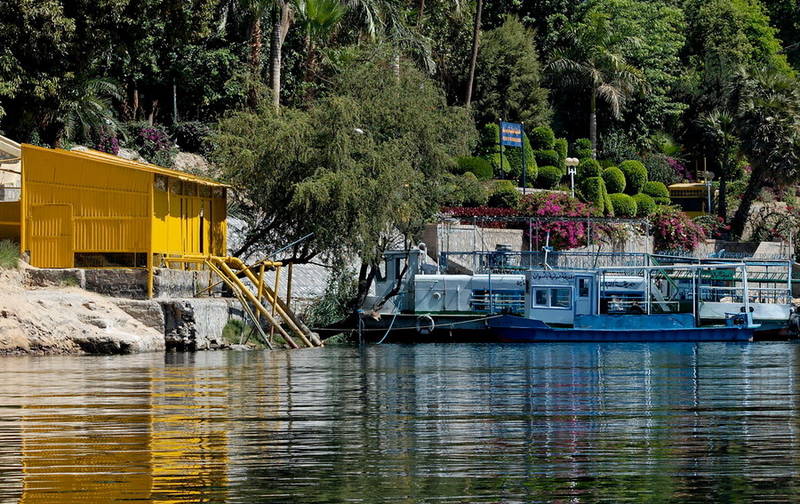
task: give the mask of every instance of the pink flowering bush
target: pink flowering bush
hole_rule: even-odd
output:
[[[592,214],[592,206],[570,197],[563,193],[535,193],[523,197],[520,203],[520,215],[534,217],[562,217],[585,218]],[[548,231],[550,234],[550,245],[558,249],[567,249],[586,245],[586,223],[572,220],[560,221],[533,223],[531,229],[525,229],[526,239],[530,238],[540,246],[546,242]]]
[[[116,155],[119,153],[120,145],[119,139],[115,136],[102,133],[99,138],[94,148],[99,151],[105,152],[111,154]]]
[[[672,207],[660,207],[651,217],[651,223],[655,244],[655,249],[659,251],[683,251],[692,252],[707,236],[703,227],[693,221],[684,213]]]
[[[679,179],[688,181],[690,182],[694,180],[693,174],[689,170],[680,160],[670,157],[665,158],[671,169],[672,169]]]

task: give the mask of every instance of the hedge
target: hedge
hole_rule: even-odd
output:
[[[536,180],[537,187],[544,189],[554,189],[559,183],[563,174],[560,168],[553,166],[541,166],[538,171],[538,176]]]
[[[591,140],[586,138],[580,138],[575,141],[573,145],[573,152],[576,157],[580,159],[593,157],[593,152],[591,142]]]
[[[457,165],[457,174],[463,174],[470,172],[476,177],[481,180],[488,180],[493,178],[494,171],[490,162],[485,159],[478,157],[460,157],[456,159]]]
[[[518,205],[521,197],[519,192],[511,181],[501,181],[496,185],[493,193],[489,196],[488,205],[492,207],[507,208],[516,208]]]
[[[580,162],[577,168],[577,176],[579,180],[582,180],[594,177],[601,177],[603,173],[599,163],[595,160],[591,158],[583,158]]]
[[[637,214],[637,202],[629,195],[621,193],[608,194],[614,211],[614,215],[618,217],[635,217]]]
[[[650,196],[654,198],[665,198],[669,201],[670,195],[669,191],[664,183],[656,181],[649,181],[644,184],[641,192]]]
[[[641,162],[634,160],[620,162],[619,168],[624,174],[626,181],[626,193],[631,194],[635,194],[641,192],[644,186],[647,182],[648,176],[646,169]]]
[[[637,216],[642,217],[648,216],[653,213],[656,207],[656,204],[652,197],[646,194],[640,193],[633,196],[633,200],[634,199],[637,205]]]
[[[511,166],[507,157],[504,152],[502,156],[502,171],[500,166],[501,156],[500,152],[496,152],[489,155],[485,160],[489,161],[493,169],[493,173],[498,175],[506,174],[511,170]]]
[[[561,170],[563,175],[567,172],[566,166],[566,162],[568,147],[568,141],[564,138],[557,138],[554,143],[554,149],[559,157],[559,164],[557,165]]]
[[[554,150],[537,150],[533,152],[536,159],[537,165],[542,166],[558,166],[560,163],[558,153]]]
[[[554,150],[555,136],[553,130],[548,126],[540,126],[533,129],[530,136],[531,141],[530,142],[533,149],[540,150]]]
[[[606,185],[607,190],[611,193],[620,193],[624,192],[626,184],[625,176],[619,168],[613,166],[605,169],[603,172],[602,176]]]

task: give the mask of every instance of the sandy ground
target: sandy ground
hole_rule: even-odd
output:
[[[158,331],[144,325],[127,314],[107,298],[75,287],[47,288],[28,288],[24,286],[22,272],[14,270],[0,270],[0,354],[112,354],[164,351],[164,336]]]

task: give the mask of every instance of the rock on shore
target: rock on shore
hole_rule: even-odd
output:
[[[21,273],[17,271],[0,271],[0,354],[121,354],[156,351],[163,351],[165,347],[164,336],[159,331],[140,322],[121,309],[110,299],[72,287],[25,289],[22,284]]]

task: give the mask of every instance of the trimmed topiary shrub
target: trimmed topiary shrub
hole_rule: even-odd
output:
[[[554,150],[535,150],[534,154],[538,166],[558,166],[560,163],[558,153]]]
[[[503,176],[508,173],[511,169],[511,165],[505,153],[502,156],[502,170],[501,167],[501,154],[498,152],[491,154],[485,158],[491,165],[495,176]]]
[[[604,169],[602,176],[606,185],[607,190],[611,193],[620,193],[624,192],[626,185],[626,180],[624,175],[619,168],[612,166]]]
[[[669,204],[670,193],[668,189],[664,183],[655,181],[649,181],[644,184],[641,192],[650,196],[654,198],[654,199],[661,198],[661,199],[666,198]]]
[[[597,177],[601,177],[603,173],[602,169],[597,161],[591,158],[583,158],[577,168],[577,172],[576,174],[579,180],[583,180],[588,178]]]
[[[476,177],[481,180],[488,180],[493,178],[494,171],[490,162],[485,159],[478,157],[460,157],[456,159],[457,165],[457,173],[464,174],[467,172],[471,172]]]
[[[553,130],[548,126],[540,126],[533,129],[530,136],[532,149],[541,150],[554,150],[555,136]]]
[[[656,208],[656,204],[652,197],[644,193],[640,193],[633,196],[633,198],[637,205],[637,216],[642,217],[648,216],[654,212]]]
[[[605,212],[606,187],[602,177],[590,177],[583,180],[580,185],[580,191],[583,199],[594,206],[596,215],[603,215]]]
[[[559,164],[557,165],[561,170],[563,174],[566,174],[566,166],[565,161],[567,157],[568,145],[568,141],[564,138],[559,138],[555,140],[553,150],[555,150],[559,157]]]
[[[593,152],[591,142],[591,140],[586,138],[580,138],[575,141],[573,145],[573,151],[574,157],[577,157],[578,159],[589,158],[593,158]]]
[[[541,166],[538,171],[538,176],[536,180],[537,184],[537,187],[544,189],[554,189],[559,183],[562,177],[562,172],[560,168],[553,166]]]
[[[648,179],[648,175],[644,166],[641,162],[634,160],[620,162],[619,168],[624,174],[626,181],[626,193],[631,194],[635,194],[641,192]]]
[[[615,213],[613,208],[613,204],[611,200],[610,195],[604,187],[604,207],[605,215],[610,217],[614,217]]]
[[[615,193],[609,194],[609,198],[614,211],[614,215],[618,217],[629,218],[635,217],[637,214],[637,202],[630,196],[623,193]]]
[[[494,190],[488,200],[488,205],[492,207],[505,208],[515,208],[518,206],[521,196],[519,192],[511,181],[499,181],[496,185]]]
[[[463,196],[462,200],[465,207],[475,207],[487,205],[488,200],[488,194],[476,175],[470,172],[466,172],[462,177],[462,187],[461,187]]]

